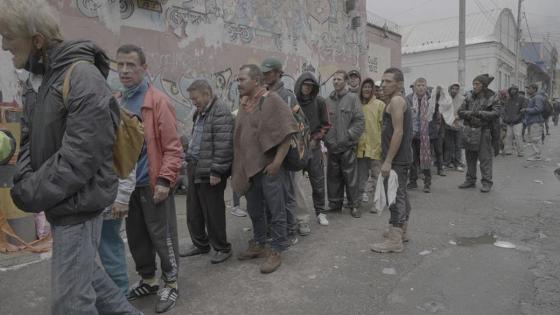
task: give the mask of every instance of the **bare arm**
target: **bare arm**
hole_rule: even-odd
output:
[[[404,113],[407,109],[407,105],[403,98],[393,98],[387,109],[391,115],[393,128],[394,130],[386,157],[385,161],[392,164],[392,161],[396,155],[400,147],[404,132]]]

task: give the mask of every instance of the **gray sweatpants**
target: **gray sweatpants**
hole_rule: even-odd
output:
[[[74,315],[105,314],[142,314],[127,301],[124,294],[97,263],[95,259],[97,254],[103,220],[100,215],[83,223],[72,225],[61,226],[53,225],[52,230],[53,241],[51,287],[52,297],[51,314],[55,315],[70,314]]]

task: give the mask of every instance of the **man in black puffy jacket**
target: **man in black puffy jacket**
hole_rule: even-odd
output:
[[[502,121],[507,127],[504,146],[504,155],[511,155],[514,148],[519,157],[523,156],[523,145],[521,136],[522,128],[523,114],[522,110],[526,105],[525,99],[519,96],[518,90],[517,86],[511,86],[508,90],[509,97],[505,103],[502,113]]]
[[[187,223],[193,244],[193,247],[184,252],[180,252],[180,256],[191,256],[208,253],[211,247],[216,251],[210,262],[216,264],[224,261],[232,256],[231,244],[227,242],[224,194],[233,159],[233,133],[234,123],[232,114],[225,104],[214,95],[208,82],[203,80],[195,80],[188,89],[191,99],[197,110],[193,118],[194,123],[186,155],[188,183],[187,200]]]

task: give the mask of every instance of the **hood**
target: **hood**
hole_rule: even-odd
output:
[[[91,41],[81,40],[77,40],[73,41],[64,41],[48,49],[47,54],[51,60],[46,67],[48,67],[47,71],[52,70],[54,71],[64,69],[71,65],[73,63],[79,60],[84,60],[93,63],[99,70],[104,77],[107,78],[110,68],[110,60],[104,51]]]
[[[367,100],[363,99],[361,90],[362,92],[363,87],[366,83],[370,83],[372,86],[374,90],[375,88],[375,84],[374,80],[368,77],[369,78],[364,79],[360,86],[358,90],[358,95],[360,100],[362,104],[365,104],[371,100],[371,98]],[[374,92],[372,89],[372,93]]]
[[[312,98],[314,98],[318,95],[319,91],[319,84],[313,73],[309,72],[305,72],[298,78],[295,84],[294,88],[296,97],[300,102],[303,98],[303,94],[301,93],[301,89],[303,82],[309,80],[313,82],[314,87],[311,94]]]

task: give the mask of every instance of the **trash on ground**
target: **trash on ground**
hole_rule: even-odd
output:
[[[383,268],[382,273],[388,275],[396,275],[397,273],[395,269],[393,268]]]
[[[541,180],[533,180],[534,183],[543,184],[545,183]]]
[[[457,245],[457,244],[454,240],[450,240],[448,243],[452,245]]]
[[[425,251],[421,251],[419,254],[419,255],[424,256],[428,255],[432,252],[429,250],[423,250]]]
[[[513,243],[505,241],[497,241],[493,244],[498,247],[511,249],[516,248],[516,244],[515,246]]]
[[[251,228],[250,227],[247,227],[243,228],[244,233],[245,232],[247,232],[251,231]]]
[[[553,205],[553,202],[551,202],[547,200],[543,201],[545,204],[549,205]]]

